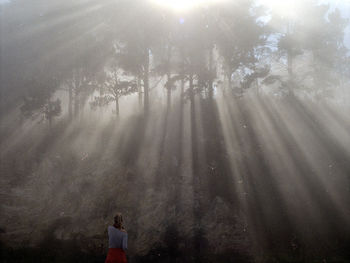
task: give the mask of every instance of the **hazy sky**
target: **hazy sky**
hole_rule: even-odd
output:
[[[320,3],[326,3],[330,4],[332,9],[338,8],[340,9],[343,16],[350,19],[350,0],[320,0]],[[345,40],[345,42],[346,46],[350,48],[350,27],[349,25],[346,31]],[[0,0],[0,4],[10,2],[10,0]]]
[[[350,0],[322,0],[319,2],[324,3],[328,3],[330,4],[332,9],[338,8],[341,12],[343,17],[350,19]],[[350,48],[350,26],[348,26],[346,32],[345,39],[345,43],[348,48]]]

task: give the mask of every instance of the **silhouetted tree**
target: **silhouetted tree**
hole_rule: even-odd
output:
[[[27,94],[23,98],[23,104],[20,109],[23,115],[27,117],[32,117],[41,116],[48,121],[49,127],[51,128],[53,118],[60,115],[61,111],[61,102],[59,99],[53,100],[51,99],[58,88],[59,82],[55,77],[49,77],[40,75],[36,78],[33,78],[27,82]]]
[[[262,15],[259,9],[254,9],[252,1],[231,1],[223,4],[218,12],[217,23],[217,45],[219,53],[222,58],[225,77],[228,82],[228,87],[232,88],[232,79],[233,75],[237,70],[242,69],[242,72],[248,72],[254,69],[258,60],[257,49],[265,44],[267,35],[267,32],[264,28],[264,23],[258,22],[258,18]]]
[[[95,96],[94,101],[90,104],[93,106],[103,106],[107,105],[111,101],[115,101],[115,106],[116,116],[119,117],[119,101],[120,97],[132,94],[132,93],[137,92],[137,83],[133,80],[128,80],[128,76],[125,75],[121,69],[118,69],[117,65],[113,65],[108,69],[106,70],[105,75],[105,79],[103,83],[103,91],[104,89],[103,95]]]
[[[330,96],[331,86],[337,85],[336,69],[338,65],[342,64],[343,58],[347,52],[343,41],[346,24],[346,20],[342,18],[338,10],[329,13],[329,5],[320,5],[316,2],[311,0],[299,3],[298,15],[282,17],[275,14],[270,22],[273,29],[273,34],[278,38],[277,53],[281,63],[285,58],[288,78],[284,78],[281,74],[269,76],[265,83],[272,83],[277,80],[280,82],[281,87],[288,89],[288,94],[293,95],[296,89],[298,88],[308,92],[312,90],[318,97],[326,95]],[[300,58],[301,54],[309,60],[309,63],[304,62],[303,68],[295,71],[293,66],[295,59]],[[333,70],[328,69],[333,68]]]

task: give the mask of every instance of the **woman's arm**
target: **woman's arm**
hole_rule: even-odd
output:
[[[122,243],[122,248],[123,250],[127,250],[127,242],[128,236],[126,233],[124,236],[123,234]]]

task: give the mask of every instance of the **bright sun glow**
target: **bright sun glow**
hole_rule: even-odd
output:
[[[302,3],[302,0],[257,0],[257,2],[269,8],[272,12],[277,13],[282,16],[290,16],[288,17],[294,16],[296,12],[296,8],[298,4]],[[184,11],[189,10],[196,6],[201,5],[206,5],[221,2],[226,0],[150,0],[161,6],[173,9],[179,11]],[[232,1],[234,0],[227,0]]]
[[[175,10],[182,11],[188,10],[196,6],[200,5],[213,3],[218,2],[223,0],[153,0],[153,1],[162,6],[171,8]]]
[[[272,10],[272,12],[273,12],[285,17],[290,17],[295,15],[297,6],[300,1],[296,0],[259,0],[258,2]]]

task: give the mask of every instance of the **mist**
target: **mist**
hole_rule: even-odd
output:
[[[78,0],[74,1],[11,0],[0,3],[0,262],[105,262],[108,248],[107,226],[113,225],[113,217],[118,211],[123,214],[128,236],[127,262],[350,262],[350,228],[350,4],[346,1],[306,1],[242,0],[198,1],[140,0]]]

